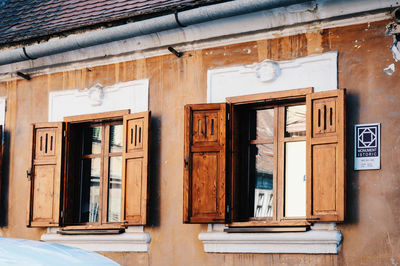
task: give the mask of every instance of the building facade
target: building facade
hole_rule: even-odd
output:
[[[111,26],[81,27],[82,32],[70,31],[61,36],[48,33],[49,40],[44,40],[40,32],[26,38],[9,37],[0,54],[0,111],[3,115],[2,199],[1,236],[41,240],[65,244],[99,252],[123,265],[397,265],[400,261],[399,199],[400,193],[398,153],[399,111],[399,50],[395,1],[205,1],[198,5],[190,5],[192,1],[175,1],[173,7],[163,6],[136,20],[137,14],[129,14]],[[378,134],[366,136],[362,141],[378,147],[380,165],[376,169],[356,170],[355,155],[356,144],[355,126],[360,124],[379,124]]]

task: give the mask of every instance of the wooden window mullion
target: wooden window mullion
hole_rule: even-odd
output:
[[[285,148],[283,140],[284,136],[285,117],[284,112],[285,108],[286,107],[282,106],[275,107],[276,113],[276,144],[277,150],[276,155],[276,168],[277,174],[276,174],[277,190],[277,221],[281,221],[284,216],[284,200],[285,196],[284,191],[285,184],[284,179],[284,169],[285,165],[284,156]]]
[[[108,190],[109,160],[109,144],[110,126],[109,124],[105,124],[104,126],[103,124],[103,129],[104,135],[103,133],[102,148],[103,155],[102,158],[102,168],[103,166],[102,173],[103,175],[101,179],[101,193],[102,191],[101,200],[101,211],[102,209],[101,216],[101,224],[107,223],[107,215],[108,209],[107,211],[108,201]]]

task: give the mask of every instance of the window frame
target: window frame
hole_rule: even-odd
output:
[[[129,226],[146,226],[148,213],[149,175],[149,145],[151,112],[147,111],[130,114],[130,110],[121,110],[109,112],[66,117],[63,122],[55,122],[35,123],[31,124],[31,145],[30,168],[26,171],[29,183],[28,189],[29,201],[27,207],[27,227],[61,227],[61,230],[121,229],[125,229]],[[76,224],[77,216],[71,215],[77,204],[77,192],[71,192],[77,184],[76,179],[72,178],[81,158],[78,151],[82,148],[73,144],[79,142],[79,134],[71,134],[75,125],[78,129],[75,133],[79,132],[79,125],[83,125],[87,123],[98,123],[104,121],[114,121],[122,120],[123,133],[121,201],[121,220],[117,222],[112,222],[105,224]],[[109,187],[103,185],[104,189]],[[103,214],[107,214],[106,210]]]
[[[232,97],[226,97],[226,103],[198,104],[189,104],[185,106],[184,174],[183,199],[183,223],[223,223],[230,227],[257,227],[308,226],[315,222],[343,222],[345,210],[345,125],[345,89],[334,90],[319,92],[313,92],[313,88],[307,88]],[[249,214],[244,220],[239,213],[240,205],[235,197],[239,199],[237,191],[241,184],[236,180],[238,176],[235,166],[235,157],[239,152],[235,145],[237,136],[232,129],[236,127],[235,122],[235,109],[251,104],[265,105],[269,104],[278,105],[283,103],[300,102],[306,102],[306,214],[305,218],[289,217],[279,221],[248,221]],[[206,137],[208,129],[200,133],[196,129],[197,124],[207,125],[207,116],[216,118],[219,122],[216,133],[219,137],[213,142]],[[201,148],[196,146],[194,139],[199,137],[205,140]],[[210,164],[210,157],[213,153],[217,160]],[[224,188],[225,194],[219,194],[220,186]],[[196,163],[192,162],[196,156]],[[299,140],[304,140],[303,135]],[[330,109],[331,115],[327,114]],[[192,210],[195,205],[196,211]]]
[[[72,154],[66,154],[66,156],[73,156],[75,160],[79,160],[76,171],[76,176],[78,175],[78,171],[82,171],[82,161],[85,159],[91,159],[96,158],[100,159],[100,169],[99,192],[99,217],[97,222],[81,222],[77,221],[77,223],[71,226],[105,227],[112,226],[115,224],[119,224],[122,222],[108,221],[109,195],[109,174],[110,158],[115,157],[121,157],[121,171],[122,169],[122,152],[109,152],[110,146],[109,140],[110,136],[110,127],[113,125],[122,125],[123,123],[122,117],[117,117],[114,119],[108,119],[103,121],[89,122],[71,123],[71,126],[76,126],[77,128],[72,130],[79,131],[80,137],[84,136],[81,135],[83,130],[90,127],[101,127],[102,134],[101,141],[101,149],[100,153],[95,153],[85,154],[81,152],[77,155],[74,151]],[[79,145],[82,150],[83,141],[85,141],[81,138]],[[65,201],[68,196],[65,191],[63,200]],[[82,184],[78,184],[77,187],[81,188]],[[72,145],[76,145],[79,143],[71,143]],[[67,161],[66,167],[70,167]],[[79,205],[81,209],[82,202]],[[121,172],[121,180],[122,178],[122,170]],[[121,212],[122,205],[120,209]]]
[[[237,158],[241,154],[245,153],[244,159],[248,159],[248,150],[241,152],[247,146],[238,143],[245,142],[249,145],[251,141],[246,139],[238,140],[240,127],[235,125],[240,120],[242,115],[237,113],[243,112],[247,116],[250,110],[257,110],[274,109],[274,133],[273,140],[274,150],[273,183],[273,217],[252,217],[251,209],[250,207],[247,217],[240,216],[234,213],[237,208],[233,207],[232,211],[228,217],[227,226],[232,227],[291,226],[310,226],[311,224],[306,217],[285,217],[285,149],[285,142],[306,141],[306,136],[289,137],[285,137],[285,125],[286,117],[285,108],[289,106],[302,105],[306,105],[306,98],[304,94],[299,96],[291,95],[289,99],[279,97],[280,94],[285,95],[286,93],[273,93],[276,98],[272,97],[267,101],[264,94],[240,96],[227,99],[230,104],[230,112],[231,116],[228,134],[228,139],[231,138],[230,146],[230,150],[238,149],[238,152],[229,153],[232,166],[229,173],[232,187],[231,196],[228,205],[237,205],[238,201],[234,195],[245,189],[238,179],[243,176],[234,164],[243,165],[243,161]],[[239,182],[240,191],[235,191],[235,186]],[[247,197],[247,204],[250,204],[254,199]],[[244,170],[249,170],[249,166],[247,165]],[[236,109],[245,109],[243,110],[234,110]],[[306,89],[305,92],[310,91]],[[239,145],[241,147],[235,148]]]
[[[102,140],[101,153],[95,158],[101,158],[101,162],[100,165],[102,176],[100,177],[99,208],[100,209],[98,222],[66,223],[64,219],[66,215],[62,215],[61,220],[61,224],[62,230],[93,229],[121,229],[126,227],[122,218],[120,222],[107,222],[108,204],[108,169],[104,169],[109,166],[109,162],[104,161],[106,154],[108,158],[110,158],[109,153],[104,151],[105,145],[110,141],[106,141],[106,137],[110,135],[108,129],[108,134],[106,133],[105,128],[113,124],[118,124],[123,125],[123,116],[130,114],[130,110],[121,110],[117,111],[65,117],[64,121],[67,125],[65,142],[64,163],[64,169],[63,186],[61,190],[62,196],[62,213],[69,213],[68,206],[65,205],[71,195],[68,195],[67,181],[70,177],[70,168],[71,160],[70,156],[75,156],[79,157],[78,167],[80,170],[81,164],[81,160],[86,156],[81,153],[77,155],[74,151],[71,154],[70,145],[74,145],[69,137],[72,132],[71,131],[74,126],[79,128],[76,130],[82,131],[85,127],[89,127],[99,125],[102,127]],[[122,213],[123,206],[121,203],[121,215]],[[122,184],[121,186],[121,199],[122,197]],[[83,145],[80,141],[80,146]],[[120,156],[122,157],[122,151]],[[75,157],[74,160],[78,160]]]

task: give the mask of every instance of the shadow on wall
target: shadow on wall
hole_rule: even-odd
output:
[[[359,220],[359,171],[354,171],[354,125],[359,123],[359,96],[353,93],[349,90],[347,90],[346,101],[346,109],[347,114],[346,129],[346,156],[347,160],[346,165],[346,183],[346,213],[345,224],[357,224]]]
[[[153,116],[151,118],[150,143],[150,158],[149,162],[150,166],[150,185],[148,197],[149,197],[149,214],[148,225],[153,226],[160,226],[160,197],[161,193],[160,189],[161,175],[160,169],[161,161],[161,117]]]
[[[9,206],[8,202],[9,186],[9,155],[11,138],[9,132],[5,130],[4,129],[3,135],[4,133],[4,140],[2,160],[0,177],[1,177],[0,183],[1,181],[0,202],[0,214],[1,212],[0,219],[0,227],[3,227],[8,225],[8,210]],[[22,209],[25,210],[25,208]]]

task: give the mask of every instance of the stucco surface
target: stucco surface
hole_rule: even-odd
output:
[[[390,76],[382,70],[394,61],[389,49],[392,43],[392,37],[384,35],[387,21],[311,32],[300,35],[251,42],[186,52],[183,57],[177,58],[173,55],[148,58],[135,61],[33,77],[31,81],[21,80],[0,83],[0,96],[7,96],[5,157],[3,163],[2,209],[3,217],[0,231],[4,236],[39,239],[45,229],[26,228],[27,183],[26,171],[29,167],[29,124],[48,120],[48,92],[54,90],[81,89],[100,82],[104,87],[118,82],[146,78],[150,78],[149,107],[152,113],[151,130],[150,221],[144,230],[151,233],[152,238],[149,253],[102,253],[123,265],[395,265],[400,263],[400,166],[399,162],[400,136],[400,111],[399,104],[400,64],[395,62],[396,72]],[[347,89],[347,201],[346,222],[338,226],[343,234],[343,242],[337,255],[219,254],[205,253],[197,234],[207,229],[206,225],[182,224],[183,148],[183,107],[186,103],[206,103],[206,73],[207,69],[242,64],[251,64],[265,59],[280,60],[292,59],[326,51],[339,51],[338,74],[339,87]],[[353,126],[357,123],[377,123],[381,123],[382,131],[382,170],[353,171]]]

